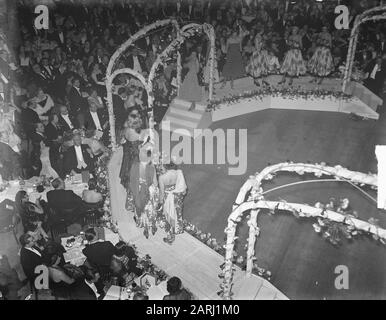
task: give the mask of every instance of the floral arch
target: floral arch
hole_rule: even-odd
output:
[[[223,269],[223,281],[220,292],[223,298],[228,300],[232,298],[233,266],[233,254],[236,238],[236,229],[245,212],[250,212],[250,216],[248,221],[249,233],[247,251],[246,278],[252,275],[253,264],[255,259],[255,253],[254,249],[256,240],[260,230],[257,224],[257,218],[261,209],[267,209],[272,211],[281,210],[291,212],[297,216],[301,217],[322,219],[346,226],[352,233],[360,231],[366,232],[370,234],[376,239],[384,243],[386,239],[386,229],[382,229],[374,223],[361,220],[351,215],[346,215],[319,203],[313,206],[305,204],[291,203],[284,201],[266,201],[263,195],[269,191],[264,192],[262,188],[262,184],[264,180],[271,180],[277,172],[292,172],[301,175],[306,173],[315,175],[318,179],[324,175],[334,177],[334,179],[316,180],[318,181],[340,181],[349,183],[359,189],[359,186],[367,185],[374,189],[377,189],[377,175],[351,171],[340,166],[330,167],[323,163],[319,164],[309,164],[285,162],[268,167],[248,179],[241,188],[233,206],[232,212],[228,218],[228,222],[225,232],[227,236],[227,240],[225,246],[225,261]],[[317,182],[314,180],[295,183],[296,184],[311,182]],[[285,185],[274,189],[284,188]]]
[[[159,66],[164,64],[164,61],[169,57],[172,52],[177,51],[177,85],[179,89],[181,81],[181,57],[178,49],[185,40],[190,37],[199,32],[206,33],[210,41],[210,47],[209,64],[210,68],[209,99],[211,100],[213,96],[213,80],[214,70],[215,48],[215,32],[213,26],[206,23],[202,25],[193,23],[186,25],[180,29],[178,22],[173,19],[166,19],[154,23],[145,27],[139,31],[122,44],[112,56],[106,71],[106,78],[107,100],[109,117],[111,142],[113,151],[117,149],[115,126],[115,119],[113,109],[113,99],[112,92],[113,80],[120,74],[129,74],[138,79],[143,85],[147,93],[148,99],[148,107],[151,111],[154,103],[153,86],[153,81],[156,76],[156,72]],[[157,28],[165,26],[171,24],[177,29],[177,38],[158,56],[151,69],[147,80],[139,73],[129,68],[120,69],[113,71],[115,64],[127,48],[128,48],[137,40],[144,37],[150,31]],[[153,112],[150,113],[150,135],[152,132],[154,121]]]
[[[112,146],[113,151],[115,151],[117,146],[116,140],[115,123],[115,119],[113,109],[113,102],[112,89],[113,81],[117,75],[125,73],[129,74],[138,79],[143,85],[146,91],[147,91],[149,107],[153,105],[153,96],[152,92],[149,87],[148,83],[144,77],[130,68],[126,68],[113,71],[115,65],[118,60],[127,49],[137,40],[142,38],[146,36],[146,34],[152,30],[172,24],[177,30],[177,34],[179,34],[179,25],[177,21],[173,19],[164,19],[166,20],[161,20],[147,26],[140,30],[132,36],[117,49],[114,53],[110,59],[108,66],[106,70],[106,80],[107,100],[109,117],[110,129],[110,134]]]
[[[359,30],[359,26],[363,23],[370,21],[386,20],[386,5],[381,5],[383,6],[376,7],[368,10],[357,16],[354,22],[354,25],[351,31],[350,39],[346,61],[346,63],[343,82],[342,91],[345,92],[348,83],[350,82],[357,44],[358,40]]]

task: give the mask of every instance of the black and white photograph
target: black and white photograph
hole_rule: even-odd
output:
[[[142,305],[139,319],[205,317],[240,316],[247,313],[240,301],[271,300],[386,300],[386,0],[0,0],[0,301],[0,305],[15,300],[150,300],[146,305],[125,301],[127,307]]]

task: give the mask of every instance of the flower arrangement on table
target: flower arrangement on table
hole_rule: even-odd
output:
[[[230,106],[238,103],[243,100],[251,101],[254,100],[261,100],[265,97],[269,96],[274,97],[279,97],[287,99],[295,100],[300,99],[310,100],[321,99],[328,99],[332,98],[339,99],[346,101],[350,101],[352,98],[352,96],[347,94],[340,91],[327,90],[323,89],[315,90],[307,90],[299,88],[294,88],[286,87],[288,88],[273,87],[269,86],[259,90],[247,91],[241,93],[228,96],[224,97],[220,99],[216,99],[212,100],[208,103],[206,111],[209,112],[214,111],[224,106]]]

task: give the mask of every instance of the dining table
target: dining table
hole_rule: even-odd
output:
[[[15,201],[15,198],[18,191],[22,190],[26,191],[29,196],[29,201],[33,202],[35,203],[37,199],[41,199],[47,202],[47,193],[55,188],[51,186],[44,186],[44,190],[41,192],[37,192],[37,186],[41,184],[42,180],[38,177],[34,177],[28,180],[18,180],[8,181],[6,185],[1,189],[3,189],[0,193],[0,203],[6,200]],[[84,190],[87,189],[87,183],[82,182],[81,176],[75,176],[65,180],[65,184],[66,190],[72,190],[76,194],[81,197]]]

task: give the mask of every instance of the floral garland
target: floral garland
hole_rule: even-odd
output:
[[[189,234],[221,255],[225,256],[226,251],[223,245],[220,245],[216,238],[212,237],[212,233],[206,233],[202,231],[193,224],[183,219],[184,230],[189,233]],[[271,272],[265,269],[258,266],[255,261],[253,269],[253,273],[259,276],[263,277],[269,281],[271,277]],[[244,271],[246,267],[246,259],[242,255],[238,255],[235,250],[233,253],[233,263],[239,267]],[[218,275],[221,279],[224,277],[224,273],[222,272]],[[223,271],[224,267],[224,263],[220,267]]]
[[[104,199],[103,210],[103,216],[101,217],[102,225],[116,233],[118,232],[118,228],[116,224],[113,220],[112,217],[110,203],[110,196],[108,174],[108,164],[110,160],[113,152],[109,149],[98,159],[96,167],[97,189],[98,192],[101,193]]]
[[[317,178],[323,175],[333,176],[338,180],[348,181],[355,186],[369,185],[372,189],[377,189],[377,176],[373,174],[366,174],[359,172],[351,171],[340,166],[330,167],[326,163],[316,164],[311,164],[286,162],[275,165],[269,166],[246,181],[240,190],[233,207],[233,211],[228,218],[228,225],[225,231],[227,238],[225,260],[222,271],[224,276],[219,294],[226,299],[232,299],[232,286],[234,269],[233,266],[233,252],[236,239],[235,233],[237,225],[241,220],[242,215],[245,211],[250,210],[268,209],[272,215],[280,210],[290,212],[296,217],[304,217],[316,219],[317,223],[313,225],[315,231],[322,234],[324,238],[334,245],[338,245],[343,237],[350,239],[357,234],[367,234],[372,236],[376,240],[384,244],[386,243],[386,230],[378,227],[378,221],[372,218],[367,222],[360,220],[356,218],[357,214],[349,208],[349,203],[348,199],[343,199],[337,203],[332,199],[329,204],[324,205],[317,203],[314,207],[297,203],[290,204],[285,201],[269,201],[264,199],[264,191],[261,186],[264,180],[272,180],[276,172],[293,172],[303,176],[306,173],[314,174]],[[250,230],[250,240],[247,245],[248,252],[252,254],[255,244],[255,237],[251,237],[258,234],[258,230],[251,230],[253,226],[252,217],[249,222]],[[247,266],[253,262],[254,257],[248,253],[247,262]],[[247,193],[249,194],[247,202],[245,201]],[[247,274],[251,272],[251,268],[247,269]]]
[[[221,99],[215,99],[209,102],[205,111],[209,112],[214,111],[224,106],[230,106],[238,103],[243,100],[249,100],[247,101],[257,100],[261,100],[265,97],[269,96],[274,97],[279,97],[287,99],[295,100],[300,99],[310,100],[321,99],[333,98],[343,100],[347,102],[351,100],[352,96],[347,94],[340,91],[325,90],[321,89],[317,90],[307,90],[299,88],[281,88],[267,87],[260,90],[248,91],[238,94],[227,96]]]

